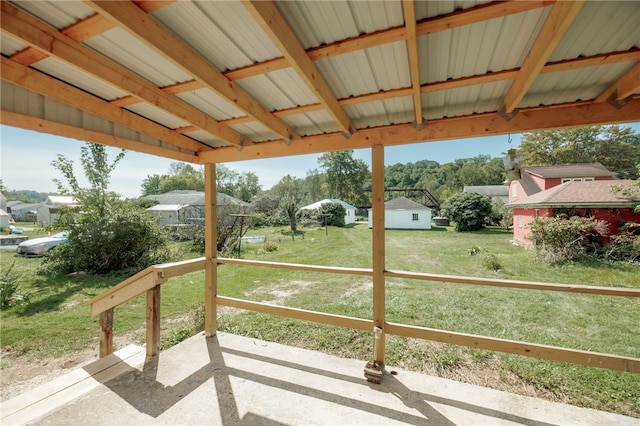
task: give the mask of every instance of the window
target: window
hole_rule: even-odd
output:
[[[517,198],[517,184],[516,182],[512,182],[511,187],[511,196],[515,198],[516,196]]]
[[[563,183],[574,181],[594,181],[594,178],[592,177],[586,177],[582,178],[562,178],[561,181]]]
[[[418,213],[413,213],[413,219],[411,220],[416,221],[420,220],[418,218]]]
[[[522,228],[523,224],[522,223],[522,216],[520,215],[517,216],[517,221],[518,227]]]
[[[535,217],[538,218],[539,218],[540,209],[539,211],[539,209],[535,209]]]

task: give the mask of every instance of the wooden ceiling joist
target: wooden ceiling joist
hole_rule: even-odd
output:
[[[2,80],[6,81],[64,104],[77,108],[81,105],[81,110],[131,129],[175,146],[195,153],[212,149],[206,145],[184,136],[139,115],[115,106],[84,91],[80,90],[31,68],[22,65],[2,56],[0,72]]]
[[[638,62],[611,86],[596,98],[595,102],[602,102],[607,101],[617,107],[621,107],[625,105],[628,100],[632,95],[640,90],[640,62]]]
[[[411,0],[403,0],[403,9],[405,22],[407,43],[407,50],[409,61],[410,76],[415,116],[415,124],[418,128],[423,125],[422,105],[421,93],[420,73],[418,49],[415,7],[415,3]]]
[[[640,121],[640,97],[635,97],[622,109],[618,110],[605,103],[582,102],[555,106],[551,108],[536,107],[523,109],[509,121],[504,120],[497,112],[433,120],[420,131],[411,124],[392,125],[368,129],[360,129],[346,142],[339,133],[313,136],[308,136],[290,146],[277,142],[269,142],[259,143],[247,148],[241,152],[226,147],[217,149],[213,152],[202,153],[198,155],[201,163],[216,162],[229,162],[245,160],[249,158],[257,159],[351,149],[370,148],[373,144],[382,143],[386,146],[402,145],[420,141],[427,142],[483,136],[489,136],[556,128],[585,126],[596,124],[619,123]]]
[[[10,15],[11,19],[0,19],[0,25],[3,31],[17,38],[39,50],[55,57],[104,81],[140,99],[158,107],[177,117],[190,123],[232,145],[240,147],[253,144],[253,142],[199,110],[173,96],[167,94],[157,87],[121,66],[116,64],[105,57],[76,42],[45,23],[23,12],[4,1],[1,4],[3,14]]]
[[[142,41],[171,62],[189,74],[194,76],[197,81],[252,117],[280,137],[289,141],[301,137],[296,131],[280,120],[248,93],[228,79],[199,54],[133,3],[129,2],[99,1],[86,1],[89,5],[135,37]]]
[[[350,137],[354,129],[348,116],[337,101],[332,91],[284,18],[274,3],[266,0],[246,1],[242,3],[274,44],[283,54],[289,65],[293,67],[326,110],[346,137]]]
[[[499,111],[504,118],[509,119],[513,116],[515,110],[541,71],[547,61],[557,46],[584,4],[584,0],[579,1],[561,1],[554,4],[537,37],[507,94]]]

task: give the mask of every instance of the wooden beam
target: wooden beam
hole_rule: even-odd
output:
[[[146,357],[152,357],[158,355],[160,346],[160,306],[161,289],[160,285],[157,285],[146,292],[147,301],[146,320]]]
[[[121,137],[82,128],[49,120],[26,115],[7,110],[0,110],[0,123],[4,125],[11,126],[38,132],[57,135],[66,138],[70,138],[82,141],[89,141],[100,144],[129,150],[184,162],[196,163],[200,160],[193,154],[185,153],[171,149]]]
[[[134,4],[130,2],[98,1],[86,1],[89,5],[167,59],[179,68],[191,75],[205,87],[211,90],[236,107],[242,110],[269,129],[287,141],[301,137],[298,133],[275,116],[246,91],[229,80],[217,69],[188,45]],[[246,140],[242,146],[250,145],[250,141]]]
[[[429,120],[429,125],[420,131],[410,124],[400,124],[360,130],[347,141],[338,133],[305,137],[291,146],[280,142],[268,142],[258,143],[241,151],[225,147],[217,149],[212,153],[200,153],[198,157],[202,163],[213,162],[227,162],[324,152],[351,149],[369,148],[377,141],[382,141],[387,146],[506,134],[548,129],[640,121],[640,98],[633,98],[624,108],[617,110],[604,103],[595,104],[588,101],[561,105],[554,107],[539,107],[523,109],[508,122],[496,113],[489,113],[449,118]]]
[[[539,74],[546,62],[560,42],[584,4],[584,0],[578,1],[561,1],[554,4],[534,43],[507,94],[500,109],[501,112],[508,120]]]
[[[187,150],[194,153],[213,149],[206,145],[186,137],[137,114],[115,106],[97,97],[33,69],[19,64],[2,56],[0,72],[1,79],[67,105],[75,107],[82,105],[81,110],[136,131],[165,142],[173,146]]]
[[[113,353],[113,321],[114,309],[110,308],[105,311],[100,313],[99,322],[100,329],[99,334],[99,357],[102,358],[107,356]]]
[[[217,331],[217,308],[216,304],[217,290],[217,208],[216,164],[206,164],[204,168],[205,176],[205,260],[205,335],[209,337],[215,335]]]
[[[614,83],[597,97],[594,102],[603,102],[610,99],[615,103],[621,102],[640,90],[640,62],[638,62]]]
[[[386,328],[390,334],[476,348],[556,361],[573,363],[592,367],[596,367],[635,373],[640,373],[640,359],[609,354],[570,349],[483,336],[427,328],[393,323],[387,323]]]
[[[415,122],[416,126],[421,126],[423,121],[420,76],[419,57],[418,52],[415,4],[413,0],[402,0],[407,38],[407,49],[409,60],[409,66],[415,117]]]
[[[274,44],[283,54],[287,61],[296,71],[336,123],[342,132],[349,136],[355,131],[350,119],[337,101],[335,96],[317,68],[309,57],[292,30],[276,6],[272,1],[261,0],[257,1],[253,0],[242,3]]]
[[[320,272],[352,275],[371,276],[373,273],[371,269],[360,268],[342,267],[300,264],[266,261],[261,261],[233,258],[218,258],[217,261],[222,264],[232,264],[246,266],[256,266],[280,269],[301,270],[313,272]]]
[[[123,67],[111,61],[107,58],[65,36],[51,26],[21,11],[3,0],[0,4],[3,18],[0,22],[2,30],[32,46],[90,74],[174,115],[223,140],[232,145],[241,146],[253,143],[240,134],[225,126],[221,125],[211,117],[187,103],[165,93],[160,89]],[[76,105],[77,108],[82,109],[82,105]]]
[[[385,355],[385,308],[386,304],[385,297],[385,279],[384,272],[386,263],[385,254],[385,217],[384,194],[384,147],[381,140],[376,140],[372,148],[372,254],[373,276],[373,310],[372,314],[374,327],[378,327],[382,330],[375,348],[374,360],[384,365]]]

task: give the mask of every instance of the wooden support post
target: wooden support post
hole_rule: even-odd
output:
[[[373,264],[372,266],[373,272],[373,323],[374,327],[380,327],[382,330],[376,343],[374,334],[374,346],[376,351],[374,360],[380,364],[384,364],[385,354],[385,334],[384,330],[385,320],[385,223],[384,192],[384,146],[375,144],[372,148],[372,257]]]
[[[217,308],[215,298],[217,294],[217,201],[216,174],[216,164],[205,164],[205,256],[207,260],[205,267],[205,334],[207,337],[216,335],[217,325]]]
[[[151,357],[155,356],[159,353],[160,339],[160,285],[156,285],[154,288],[147,290],[147,303],[146,326],[146,356]]]
[[[113,319],[114,309],[110,308],[100,313],[100,344],[99,357],[101,358],[110,355],[113,351]]]

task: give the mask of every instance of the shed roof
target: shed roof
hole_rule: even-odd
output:
[[[490,197],[508,197],[509,193],[509,188],[504,185],[484,185],[480,186],[463,186],[463,192],[473,192],[481,194]]]
[[[173,212],[178,211],[189,205],[181,204],[158,204],[156,205],[146,209],[148,211],[168,211]]]
[[[311,210],[321,208],[322,204],[334,203],[342,205],[345,209],[356,209],[356,207],[349,204],[339,199],[324,199],[319,201],[300,208],[300,209],[307,210]]]
[[[634,181],[626,180],[605,180],[601,181],[574,181],[565,183],[514,202],[509,206],[520,207],[630,207],[640,200],[634,200],[619,193],[613,190],[614,186],[622,188],[631,188]]]
[[[613,176],[617,175],[615,173],[610,171],[599,162],[592,163],[582,163],[558,165],[525,167],[522,169],[527,173],[545,178],[560,178],[591,177]]]
[[[401,144],[596,124],[640,121],[640,4],[632,1],[566,1],[538,0],[507,2],[477,0],[440,2],[276,1],[239,2],[221,1],[36,1],[1,1],[2,96],[3,124],[144,152],[177,160],[203,164]]]
[[[385,210],[431,210],[430,208],[416,202],[405,197],[398,197],[385,202]]]
[[[187,190],[175,190],[160,194],[148,195],[140,198],[148,200],[153,200],[165,205],[181,205],[204,206],[205,202],[205,193],[201,191]],[[249,204],[226,194],[218,192],[217,195],[217,200],[218,204],[246,206]]]

